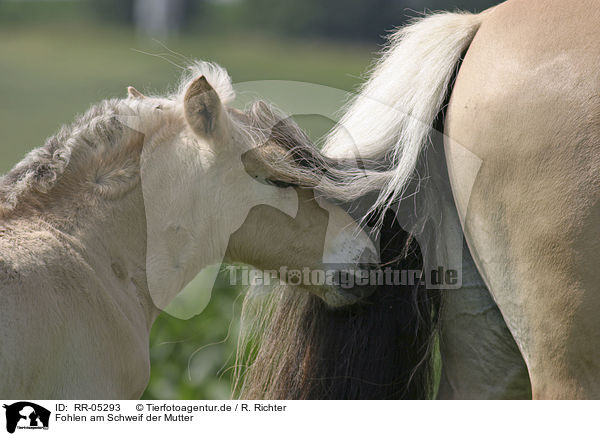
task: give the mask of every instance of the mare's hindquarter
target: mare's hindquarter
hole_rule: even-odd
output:
[[[445,132],[450,139],[446,144],[449,173],[467,241],[476,264],[500,309],[527,363],[534,398],[600,398],[600,178],[600,15],[597,2],[526,1],[516,0],[501,4],[484,20],[465,57],[457,77],[447,112]]]

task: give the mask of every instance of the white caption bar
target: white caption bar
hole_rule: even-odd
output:
[[[521,402],[499,401],[484,402],[384,401],[112,401],[15,401],[1,401],[5,406],[0,418],[0,434],[32,435],[102,435],[139,434],[150,435],[183,434],[223,434],[264,435],[310,434],[350,435],[391,434],[424,435],[433,434],[454,435],[474,435],[539,434],[548,431],[552,434],[579,434],[595,428],[598,401],[578,402]]]

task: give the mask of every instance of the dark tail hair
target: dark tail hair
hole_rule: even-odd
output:
[[[367,299],[356,305],[341,309],[330,309],[317,297],[298,288],[280,287],[261,299],[251,293],[247,295],[242,312],[242,338],[238,348],[238,363],[235,377],[235,388],[240,398],[253,399],[428,399],[434,395],[434,344],[440,300],[438,291],[427,291],[423,285],[405,286],[382,285]],[[381,235],[381,261],[399,269],[420,270],[423,265],[420,249],[415,240],[398,225],[393,212],[387,211]]]

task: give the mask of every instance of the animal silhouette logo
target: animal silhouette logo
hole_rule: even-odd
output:
[[[17,428],[22,429],[48,429],[50,416],[51,412],[45,408],[34,403],[22,401],[24,402],[17,402],[10,405],[2,405],[6,410],[6,428],[9,433],[14,433]]]

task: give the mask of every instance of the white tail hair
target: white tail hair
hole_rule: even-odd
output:
[[[350,102],[342,119],[326,140],[324,152],[327,156],[336,158],[351,157],[356,151],[361,159],[378,160],[385,159],[390,164],[387,171],[372,180],[373,184],[382,184],[373,188],[381,190],[373,209],[390,207],[393,202],[400,200],[416,169],[419,156],[427,143],[435,120],[444,103],[461,58],[470,44],[482,21],[482,14],[460,13],[438,13],[418,20],[411,24],[396,31],[391,37],[382,57],[373,68],[369,79],[362,87],[356,98]]]

